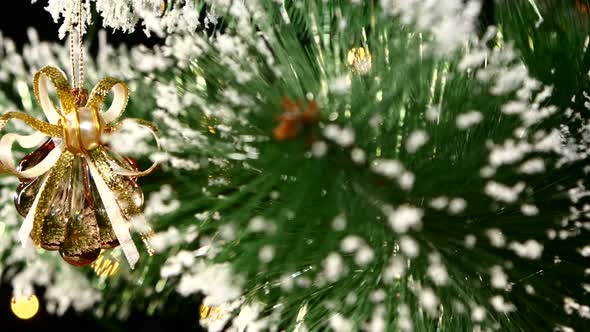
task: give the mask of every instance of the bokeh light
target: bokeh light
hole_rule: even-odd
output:
[[[24,297],[12,298],[11,303],[11,309],[15,315],[19,318],[24,320],[29,319],[36,315],[39,309],[39,303],[38,298],[34,295],[28,297]]]

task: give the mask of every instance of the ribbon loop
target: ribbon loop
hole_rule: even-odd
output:
[[[122,81],[112,77],[107,77],[102,80],[93,88],[88,101],[87,106],[100,110],[105,98],[111,90],[114,92],[113,100],[111,106],[104,112],[100,114],[106,124],[116,121],[123,113],[126,107],[128,100],[128,86]]]
[[[61,154],[61,149],[59,146],[40,162],[33,167],[22,172],[17,171],[12,155],[12,148],[15,141],[25,148],[30,148],[34,147],[43,141],[47,136],[61,138],[62,134],[62,130],[59,126],[50,124],[37,119],[27,114],[20,112],[8,112],[0,116],[0,131],[11,119],[17,119],[22,121],[37,131],[34,134],[26,136],[10,133],[4,135],[0,141],[0,164],[2,164],[2,170],[12,173],[21,178],[33,178],[41,175],[48,171],[54,165]]]
[[[34,93],[37,100],[50,124],[57,124],[58,122],[63,116],[75,110],[77,106],[73,96],[70,91],[70,86],[65,76],[62,71],[54,67],[46,66],[38,71],[34,76],[33,83]],[[61,111],[57,108],[49,96],[47,86],[47,78],[51,81],[56,88],[58,97],[61,105]]]
[[[106,131],[113,132],[121,128],[123,124],[128,122],[133,123],[141,127],[147,128],[155,139],[158,150],[160,150],[160,144],[159,137],[157,134],[157,128],[152,123],[142,119],[128,118],[121,121],[106,128]],[[141,177],[146,176],[150,174],[155,170],[158,165],[158,162],[153,162],[151,166],[147,169],[143,171],[134,171],[124,168],[113,162],[109,159],[109,164],[112,168],[113,172],[119,175],[133,177]]]
[[[40,144],[47,136],[40,132],[36,132],[32,134],[24,136],[12,133],[5,134],[0,141],[0,172],[7,173],[11,173],[17,175],[15,176],[24,177],[22,174],[18,174],[14,163],[12,151],[12,147],[15,141],[18,142],[21,147],[26,148],[32,148]]]
[[[46,136],[61,138],[63,133],[62,127],[39,120],[27,114],[22,112],[11,111],[5,113],[0,116],[0,131],[11,119],[17,119],[22,121],[34,129],[42,133]]]

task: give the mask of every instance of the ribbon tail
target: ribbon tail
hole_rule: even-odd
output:
[[[151,240],[154,234],[154,232],[143,213],[139,213],[139,214],[133,217],[133,224],[135,228],[139,231],[142,241],[146,248],[149,255],[152,256],[155,254],[155,250],[151,244]]]
[[[98,170],[90,158],[86,157],[89,168],[93,179],[100,197],[103,203],[113,229],[125,256],[132,270],[139,259],[139,253],[131,236],[129,223],[124,216],[118,204],[115,196],[106,183]]]

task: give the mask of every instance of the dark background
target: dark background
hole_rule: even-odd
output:
[[[4,36],[11,38],[16,43],[19,48],[28,41],[27,30],[29,27],[33,27],[37,30],[39,37],[42,41],[60,41],[58,37],[58,29],[62,22],[55,23],[49,13],[43,8],[47,6],[47,0],[37,0],[36,4],[31,4],[29,0],[13,0],[9,1],[3,1],[0,10],[0,30]],[[109,44],[116,45],[124,44],[131,45],[144,44],[148,47],[164,41],[156,37],[147,38],[141,30],[137,29],[135,33],[127,34],[109,29],[107,39]],[[102,21],[99,16],[94,15],[93,20],[93,24],[89,29],[89,35],[85,37],[85,44],[91,44],[91,51],[95,51],[95,44],[92,37],[96,30],[102,27]]]
[[[199,307],[195,306],[192,315],[178,314],[167,318],[157,317],[148,317],[140,312],[132,313],[131,318],[124,322],[103,320],[97,321],[94,317],[87,314],[78,314],[70,310],[63,317],[55,317],[44,311],[43,290],[38,288],[37,295],[40,300],[40,309],[36,316],[29,320],[20,320],[11,312],[10,305],[12,290],[7,280],[0,280],[0,331],[69,331],[75,329],[80,332],[107,331],[135,331],[142,332],[171,331],[201,331],[198,325]],[[4,36],[12,39],[20,50],[28,42],[27,29],[33,26],[37,31],[42,41],[58,41],[58,24],[54,23],[51,15],[43,9],[47,4],[47,0],[38,0],[36,4],[31,4],[29,0],[12,0],[3,2],[0,8],[0,30]],[[151,46],[164,42],[156,37],[148,38],[139,30],[132,34],[126,34],[109,30],[108,42],[113,45],[125,44],[129,46],[140,44]],[[493,24],[493,0],[485,0],[481,19],[482,31],[486,25]],[[92,43],[92,34],[102,25],[101,18],[94,16],[94,31],[90,31],[85,42],[89,45],[91,53],[96,52],[96,45]],[[194,306],[194,301],[187,301],[187,305]]]

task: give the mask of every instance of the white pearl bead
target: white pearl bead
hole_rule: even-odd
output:
[[[76,113],[72,112],[66,115],[67,129],[67,133],[68,135],[66,143],[71,150],[78,152],[82,150],[91,150],[97,147],[100,143],[101,128],[97,124],[94,118],[92,109],[86,107],[82,107],[77,110],[78,118],[78,122],[76,119]],[[100,115],[97,113],[99,122],[100,122]]]

